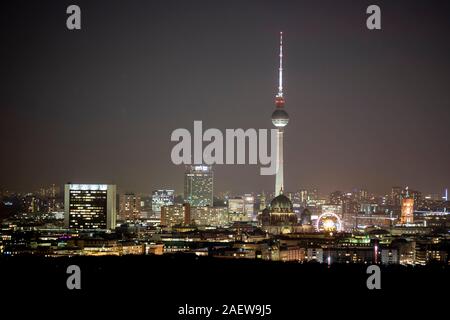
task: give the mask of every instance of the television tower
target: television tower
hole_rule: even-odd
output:
[[[289,120],[288,113],[284,110],[284,106],[285,102],[283,95],[283,76],[282,78],[283,70],[283,34],[284,33],[280,32],[279,67],[279,79],[278,92],[275,98],[275,102],[276,108],[272,115],[272,122],[274,126],[278,128],[277,135],[277,167],[275,189],[275,197],[284,192],[284,179],[283,156],[283,141],[284,127],[288,124]]]

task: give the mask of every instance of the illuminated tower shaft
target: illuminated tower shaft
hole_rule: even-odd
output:
[[[402,204],[400,222],[402,224],[410,224],[414,223],[414,199],[412,198],[405,198],[407,199],[402,199]]]
[[[406,187],[406,194],[404,198],[402,199],[402,203],[400,221],[401,224],[412,224],[414,221],[414,198],[409,196],[409,189],[410,188]]]
[[[277,168],[275,188],[275,195],[277,195],[283,192],[284,188],[284,174],[283,153],[283,141],[284,129],[281,127],[279,127],[277,133]]]

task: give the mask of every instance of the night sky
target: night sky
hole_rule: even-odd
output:
[[[32,191],[45,184],[72,182],[116,183],[122,192],[149,192],[158,188],[175,188],[178,194],[182,192],[184,167],[172,165],[169,153],[175,144],[170,141],[171,132],[178,127],[193,130],[193,120],[202,120],[204,128],[273,128],[270,120],[277,88],[278,31],[285,33],[285,86],[286,108],[291,120],[285,131],[285,187],[289,192],[304,187],[318,187],[321,193],[363,187],[373,192],[387,193],[393,185],[406,185],[424,192],[439,192],[450,183],[449,121],[450,117],[450,1],[207,1],[55,1],[8,1],[0,9],[0,131],[1,143],[0,166],[0,188],[18,191]],[[273,191],[275,176],[259,176],[259,165],[215,166],[215,190],[238,193],[264,190]],[[66,27],[66,6],[77,3],[82,9],[82,31],[69,31]],[[377,3],[382,9],[382,31],[369,31],[366,27],[366,7]]]

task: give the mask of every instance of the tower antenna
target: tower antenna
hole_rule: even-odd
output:
[[[283,76],[282,78],[283,72],[283,32],[280,32],[280,42],[279,61],[279,78],[278,97],[283,97]]]

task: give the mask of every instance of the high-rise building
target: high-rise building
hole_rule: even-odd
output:
[[[283,83],[282,79],[283,67],[283,35],[280,31],[280,41],[279,64],[279,81],[278,92],[275,98],[276,109],[272,114],[272,121],[273,125],[277,128],[277,161],[276,166],[277,170],[276,174],[275,191],[275,197],[283,193],[284,187],[284,170],[283,147],[283,143],[284,127],[288,124],[289,120],[288,113],[284,110],[285,100],[283,94]]]
[[[342,192],[340,191],[335,191],[331,193],[329,199],[330,204],[337,205],[342,205],[342,204],[344,200],[344,196]]]
[[[243,196],[244,202],[244,211],[247,216],[252,221],[255,213],[255,199],[253,195],[251,194],[246,194]]]
[[[177,225],[189,225],[191,222],[191,209],[188,203],[180,204],[166,205],[161,207],[161,225],[171,227]]]
[[[304,189],[302,189],[299,191],[300,197],[300,201],[302,206],[306,207],[308,198],[308,190]]]
[[[185,174],[184,185],[184,197],[186,202],[193,206],[213,206],[213,171],[211,166],[199,165],[188,166],[188,169]]]
[[[111,230],[116,228],[116,185],[96,184],[65,184],[65,227],[72,229],[103,230]]]
[[[401,187],[392,187],[391,194],[391,204],[395,206],[399,206],[401,205],[401,201],[402,189]]]
[[[121,220],[126,221],[132,220],[132,221],[136,220],[140,218],[141,208],[141,201],[140,197],[132,193],[121,194],[119,200],[119,216]]]
[[[173,205],[174,203],[174,194],[175,194],[174,190],[169,190],[164,189],[160,190],[157,190],[153,191],[152,196],[152,211],[155,213],[160,213],[161,211],[161,207],[164,206]]]
[[[361,201],[366,201],[368,198],[368,191],[364,189],[359,189],[358,192],[358,200]]]

